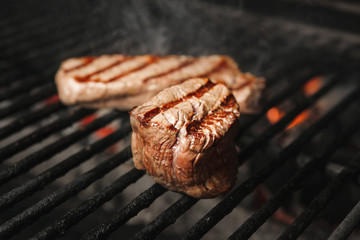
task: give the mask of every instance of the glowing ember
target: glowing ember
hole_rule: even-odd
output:
[[[267,113],[267,117],[268,121],[272,124],[274,124],[280,120],[284,115],[284,112],[280,111],[278,108],[274,107],[270,109],[269,109]]]
[[[275,107],[272,108],[267,111],[267,118],[270,123],[273,124],[277,123],[285,114],[284,112]],[[305,110],[294,118],[294,119],[286,128],[286,130],[288,130],[299,124],[303,122],[309,117],[310,113],[308,110]]]
[[[302,90],[305,96],[310,96],[314,94],[319,91],[323,84],[323,77],[321,76],[315,76],[307,81],[302,88]],[[274,108],[269,109],[267,113],[267,118],[270,123],[273,124],[277,123],[285,114],[285,113],[278,108],[276,107],[272,107]],[[310,112],[311,111],[305,110],[297,116],[295,118],[286,128],[286,130],[288,130],[301,123],[305,121],[309,118]]]
[[[110,126],[106,126],[108,127],[104,127],[100,129],[95,132],[95,136],[96,136],[100,139],[104,138],[114,132],[115,132],[116,129]]]
[[[310,115],[309,110],[306,110],[304,111],[295,117],[295,119],[287,126],[286,130],[288,130],[301,123],[305,121],[309,116]]]
[[[111,126],[106,126],[96,131],[94,134],[98,139],[102,139],[106,137],[116,131],[116,129]],[[111,154],[115,154],[117,151],[118,146],[119,148],[119,143],[116,143],[108,147],[106,151],[107,151]]]
[[[109,135],[115,131],[116,129],[110,126],[106,126],[106,127],[101,128],[96,131],[95,131],[94,135],[99,139],[101,139]],[[94,114],[87,116],[82,119],[81,121],[81,125],[84,126],[88,125],[96,119],[96,115]]]
[[[87,116],[82,119],[81,121],[81,125],[84,126],[88,125],[89,124],[95,120],[96,116],[93,114],[88,116]]]
[[[321,88],[323,80],[322,76],[316,76],[312,78],[307,82],[306,82],[302,88],[303,91],[306,96],[310,96],[316,93]]]
[[[44,103],[45,101],[45,105],[50,105],[59,101],[59,98],[57,94],[53,95],[45,100]]]

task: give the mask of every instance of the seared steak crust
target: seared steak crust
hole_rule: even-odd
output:
[[[197,58],[189,56],[154,56],[150,55],[136,56],[114,55],[104,55],[97,57],[92,57],[72,58],[63,62],[55,78],[60,98],[65,104],[80,104],[87,107],[102,107],[117,108],[123,110],[128,110],[143,103],[159,92],[167,87],[181,83],[189,78],[198,77],[208,77],[214,82],[224,83],[233,93],[241,107],[241,111],[250,113],[256,111],[261,93],[264,88],[264,81],[248,73],[243,73],[238,69],[237,65],[230,57],[217,55],[207,56]]]
[[[178,85],[167,88],[142,105],[137,107],[130,112],[131,125],[133,129],[132,140],[132,147],[134,163],[136,168],[146,170],[156,181],[171,190],[183,192],[197,198],[208,198],[215,197],[230,190],[236,180],[237,166],[236,155],[233,141],[238,127],[239,107],[230,90],[224,84],[215,84],[206,78],[195,78]]]

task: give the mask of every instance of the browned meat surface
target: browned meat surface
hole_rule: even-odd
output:
[[[236,154],[233,141],[238,128],[239,107],[230,90],[224,84],[215,84],[206,78],[196,78],[185,81],[184,83],[167,88],[142,105],[137,107],[130,112],[131,123],[133,130],[131,143],[135,168],[145,170],[159,183],[171,190],[182,192],[197,198],[208,198],[215,197],[230,190],[236,180],[237,168]]]
[[[241,107],[241,111],[250,113],[256,111],[261,93],[264,88],[264,80],[255,77],[249,73],[243,73],[238,69],[237,65],[230,57],[217,55],[208,56],[195,58],[190,56],[153,56],[149,55],[139,56],[111,55],[105,55],[97,57],[92,57],[72,58],[64,61],[56,75],[56,83],[61,101],[66,104],[80,104],[87,107],[92,107],[96,108],[100,107],[117,108],[123,110],[128,110],[143,103],[159,92],[167,87],[180,83],[192,77],[209,77],[212,81],[224,83],[228,88],[232,90],[235,97]]]

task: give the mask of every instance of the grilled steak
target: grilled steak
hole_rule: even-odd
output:
[[[145,170],[159,183],[171,190],[183,192],[195,198],[208,198],[215,197],[230,190],[236,180],[237,166],[236,154],[233,141],[238,128],[239,107],[230,90],[223,84],[215,84],[206,78],[195,78],[165,89],[142,105],[137,107],[130,112],[131,123],[133,130],[131,143],[135,168]]]
[[[64,61],[56,75],[56,82],[61,101],[66,104],[80,104],[87,107],[100,107],[117,108],[123,110],[128,110],[143,103],[165,88],[182,82],[193,77],[208,77],[214,82],[219,82],[223,83],[232,91],[240,106],[242,112],[250,113],[255,111],[257,107],[261,92],[264,87],[264,80],[255,77],[249,73],[243,73],[238,69],[237,65],[230,57],[217,55],[208,56],[195,58],[190,56],[153,56],[149,55],[139,56],[111,55],[104,55],[99,57],[92,57],[72,58]]]

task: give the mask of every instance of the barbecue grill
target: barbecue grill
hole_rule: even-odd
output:
[[[151,239],[155,238],[212,239],[247,239],[251,236],[255,239],[294,239],[300,236],[304,239],[335,239],[354,238],[358,236],[356,225],[360,218],[359,205],[360,136],[358,131],[360,126],[359,48],[360,44],[360,5],[352,1],[235,1],[219,3],[215,1],[107,1],[22,1],[1,2],[0,60],[0,190],[0,239],[26,239],[81,238],[88,239]],[[261,109],[257,114],[241,116],[241,125],[237,140],[239,167],[238,183],[230,193],[213,200],[198,200],[182,194],[170,192],[154,182],[143,172],[132,168],[129,137],[131,130],[128,113],[114,110],[98,110],[64,106],[58,100],[53,79],[61,60],[72,57],[113,53],[138,54],[228,54],[235,58],[241,69],[267,78],[267,87]],[[337,204],[345,197],[347,201],[341,208],[346,209],[330,221],[325,213],[341,207]],[[256,207],[252,204],[262,186],[270,195]],[[314,79],[322,79],[320,86],[311,93],[304,92],[304,87]],[[283,113],[272,124],[267,117],[268,111],[275,108]],[[284,223],[274,217],[282,210],[293,220]],[[296,212],[288,209],[295,202],[303,207]],[[313,112],[300,122],[299,117],[305,111]],[[320,187],[308,188],[320,182],[313,176],[322,176]],[[301,194],[307,197],[306,201],[295,200],[296,196]],[[281,184],[274,184],[279,177]]]

